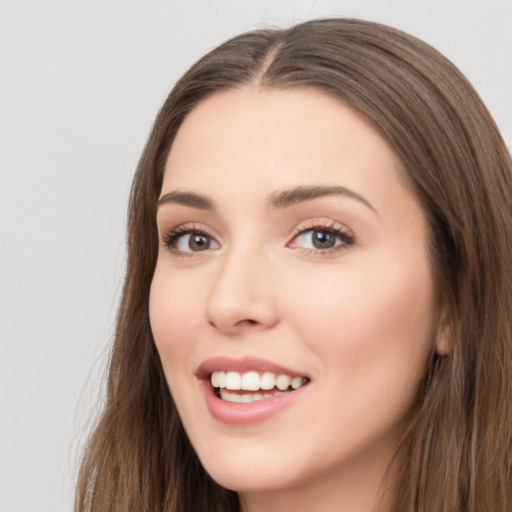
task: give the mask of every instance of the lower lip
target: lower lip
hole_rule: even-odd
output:
[[[225,401],[216,396],[208,380],[200,379],[201,386],[209,411],[215,419],[227,424],[239,425],[250,424],[260,422],[272,417],[284,409],[290,406],[301,396],[308,385],[303,386],[297,389],[275,397],[267,398],[247,403],[237,403]]]

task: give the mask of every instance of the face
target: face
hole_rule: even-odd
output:
[[[150,322],[165,374],[186,431],[204,467],[219,484],[250,496],[323,484],[335,478],[337,482],[381,477],[404,427],[431,351],[435,350],[436,302],[427,252],[427,229],[424,213],[400,174],[395,156],[380,135],[347,106],[314,90],[261,91],[249,88],[215,94],[195,108],[181,126],[167,160],[157,216],[161,244],[150,296]]]

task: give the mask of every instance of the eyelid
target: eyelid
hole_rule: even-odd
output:
[[[201,224],[195,223],[183,223],[169,229],[163,230],[160,237],[162,246],[170,251],[177,256],[192,257],[200,255],[202,252],[206,252],[210,250],[216,250],[220,247],[220,243],[215,235],[212,234],[208,228]],[[219,247],[210,247],[202,251],[182,251],[173,246],[183,237],[192,234],[201,234],[207,237]]]
[[[310,219],[304,222],[294,229],[294,233],[286,246],[295,250],[299,250],[306,253],[325,256],[331,253],[336,253],[345,250],[356,243],[356,239],[352,230],[345,225],[339,222],[323,218],[325,219]],[[177,225],[169,229],[163,230],[160,237],[162,246],[168,249],[174,254],[178,256],[186,256],[191,257],[198,256],[203,252],[220,249],[221,244],[217,235],[212,233],[210,228],[201,223],[193,222],[186,222]],[[329,233],[335,236],[338,240],[333,247],[315,248],[302,247],[296,244],[297,239],[309,231],[316,231]],[[178,249],[175,245],[180,238],[193,233],[203,235],[209,238],[216,246],[196,251],[192,250],[188,251]]]
[[[297,250],[311,254],[323,255],[324,256],[342,251],[352,246],[356,243],[356,238],[352,230],[341,223],[330,220],[317,220],[311,219],[306,224],[295,228],[295,233],[292,239],[288,242],[287,246]],[[332,234],[341,241],[334,246],[329,248],[311,248],[296,246],[293,245],[297,239],[310,231],[324,232]]]

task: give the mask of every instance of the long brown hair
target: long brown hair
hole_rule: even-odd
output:
[[[376,23],[350,19],[312,20],[286,30],[260,30],[237,36],[204,56],[176,84],[158,115],[135,174],[129,206],[127,271],[111,357],[106,402],[83,457],[74,511],[149,512],[238,511],[237,494],[219,487],[203,470],[185,434],[166,383],[149,325],[148,296],[157,256],[158,240],[155,222],[155,205],[160,193],[164,164],[176,134],[185,117],[196,105],[215,92],[251,84],[267,90],[310,86],[334,96],[364,116],[386,138],[427,216],[430,233],[430,258],[443,312],[442,328],[448,330],[452,347],[446,355],[433,355],[416,400],[413,418],[400,446],[396,510],[402,512],[511,512],[512,501],[512,163],[494,121],[469,83],[451,63],[427,44],[397,30]]]

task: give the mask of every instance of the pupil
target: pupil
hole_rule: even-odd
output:
[[[331,234],[326,232],[320,231],[314,231],[313,236],[313,245],[317,248],[330,248],[334,246],[335,242],[335,237]]]
[[[189,245],[191,250],[199,251],[207,249],[209,246],[209,239],[206,235],[197,234],[190,237]]]

